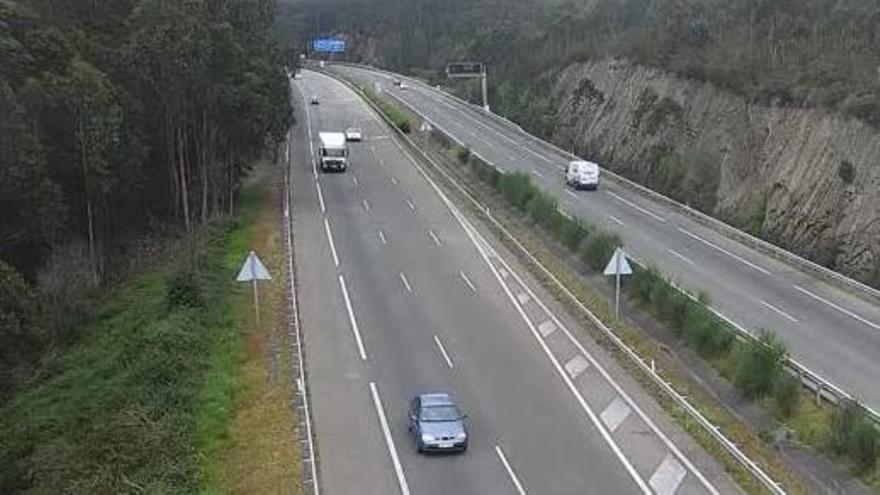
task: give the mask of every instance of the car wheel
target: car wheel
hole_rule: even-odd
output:
[[[416,441],[416,446],[418,454],[419,453],[423,453],[424,451],[424,445],[423,443],[420,439]]]

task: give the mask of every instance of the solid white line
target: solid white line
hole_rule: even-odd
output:
[[[587,416],[600,433],[615,455],[630,475],[633,480],[643,493],[647,495],[651,494],[650,490],[642,477],[636,470],[611,435],[604,426],[551,350],[543,339],[533,323],[520,305],[516,304],[516,299],[511,290],[501,277],[482,243],[488,247],[488,243],[451,203],[445,198],[446,203],[499,282],[508,297],[551,363]],[[533,293],[515,273],[510,272],[522,287],[534,297]],[[556,320],[554,315],[536,299],[546,313]],[[502,264],[507,265],[504,261],[498,258]],[[587,355],[585,350],[581,348],[582,352]],[[612,383],[610,377],[605,378]],[[579,342],[573,341],[577,346]],[[570,340],[574,338],[569,335]]]
[[[639,211],[644,214],[658,221],[658,222],[665,223],[666,219],[663,218],[634,203],[630,201],[625,199],[618,195],[610,191],[606,190],[607,194]]]
[[[318,200],[322,214],[326,212],[325,205],[322,192],[320,185],[320,183],[316,180],[315,182]]]
[[[370,206],[366,199],[362,199],[362,204],[366,211],[370,212]]]
[[[378,230],[378,235],[380,239],[380,240],[383,244],[387,244],[387,240],[382,230]]]
[[[565,189],[565,193],[571,197],[577,199],[579,198],[579,196],[571,191],[567,189]]]
[[[612,215],[609,215],[609,218],[614,222],[620,225],[621,226],[625,226],[625,223],[616,217]]]
[[[302,342],[296,290],[295,276],[293,262],[292,224],[290,216],[290,201],[291,195],[290,186],[289,165],[286,169],[285,194],[285,221],[288,274],[290,294],[291,316],[295,334],[296,359],[300,364],[298,381],[302,395],[304,418],[308,449],[308,458],[304,460],[310,464],[311,482],[315,495],[320,495],[320,490],[315,459],[314,438],[312,430],[311,411],[308,392],[305,388],[305,370],[303,364]],[[288,166],[290,157],[288,155]]]
[[[682,228],[677,228],[680,232],[708,246],[713,248],[746,265],[765,275],[772,275],[769,271],[754,264],[733,253],[702,238]]]
[[[477,291],[474,285],[464,272],[463,270],[460,270],[459,275],[460,273],[460,276],[472,292],[476,293]]]
[[[439,239],[435,233],[434,234],[433,230],[429,229],[428,232],[429,235],[437,246],[438,246],[442,245]]]
[[[351,327],[354,335],[360,358],[363,360],[367,359],[366,354],[352,306],[346,286],[344,277],[341,273],[339,276],[339,282],[350,321]]]
[[[507,459],[500,447],[496,444],[495,449],[496,453],[499,458],[512,481],[517,491],[520,495],[526,495],[526,492]]]
[[[325,229],[334,262],[335,266],[339,268],[339,260],[330,228],[328,220],[325,217],[324,221]]]
[[[678,258],[687,263],[694,266],[694,262],[690,259],[684,256],[676,251],[672,249],[668,249],[668,253],[669,252]]]
[[[856,314],[838,305],[799,286],[794,286],[795,289],[847,315],[875,329],[880,330],[880,325],[879,325]]]
[[[385,440],[395,471],[400,489],[402,495],[410,495],[409,488],[403,470],[395,445],[394,445],[390,430],[379,394],[377,386],[374,382],[370,382],[369,385],[373,400],[374,405],[376,409],[380,424]]]
[[[413,211],[415,211],[415,206],[408,198],[406,201],[408,207]]]
[[[399,276],[404,286],[407,291],[408,292],[412,293],[412,289],[407,279],[403,273],[404,272],[399,272]]]
[[[433,338],[441,353],[449,368],[453,370],[454,366],[453,363],[444,347],[440,341],[437,335],[434,335]]]
[[[798,323],[798,320],[787,313],[761,299],[760,303],[767,308],[773,311],[783,317],[794,323]]]

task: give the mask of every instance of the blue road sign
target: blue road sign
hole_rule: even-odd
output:
[[[314,51],[324,53],[345,53],[346,44],[344,40],[332,38],[321,38],[313,40],[313,47]]]

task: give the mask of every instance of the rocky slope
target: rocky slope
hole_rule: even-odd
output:
[[[668,170],[674,161],[684,168],[702,168],[707,170],[689,170],[685,175],[712,178],[713,199],[708,210],[720,218],[748,229],[781,246],[874,285],[880,283],[880,131],[861,122],[823,111],[785,107],[782,100],[767,105],[753,103],[709,84],[682,79],[658,70],[615,58],[570,65],[559,73],[553,91],[558,107],[554,140],[585,155],[599,158],[607,167],[650,186],[670,187],[668,183],[683,177],[680,170],[673,174]],[[697,156],[702,159],[668,160],[672,157]],[[694,193],[682,192],[685,198]]]

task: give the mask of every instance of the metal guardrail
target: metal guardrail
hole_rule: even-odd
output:
[[[724,448],[726,452],[739,462],[766,488],[772,493],[782,495],[786,493],[783,487],[769,476],[756,462],[749,457],[715,425],[710,422],[706,417],[657,372],[654,366],[647,362],[626,344],[618,335],[587,307],[511,233],[489,213],[489,210],[473,197],[466,189],[430,158],[427,153],[405,134],[400,131],[362,91],[359,87],[337,74],[324,70],[322,72],[340,81],[359,94],[368,104],[396,134],[399,139],[420,157],[440,173],[480,211],[484,213],[487,219],[498,229],[574,303],[625,355],[680,407]],[[394,98],[417,115],[421,115],[401,99]],[[432,124],[437,129],[441,128],[423,116],[422,118]],[[447,134],[450,139],[459,142],[454,137]]]
[[[699,222],[744,243],[759,246],[759,250],[810,272],[819,272],[822,278],[845,281],[846,288],[860,292],[863,296],[880,301],[880,291],[803,258],[739,230],[721,221],[680,203],[603,168],[603,173],[619,184],[644,196],[662,203],[693,218]],[[801,363],[789,357],[784,363],[785,369],[797,378],[803,387],[814,393],[817,399],[821,399],[836,405],[843,401],[858,402],[857,398],[829,380],[812,371]],[[577,158],[576,156],[528,133],[516,124],[501,116],[493,113],[486,113],[484,109],[448,93],[439,91],[416,79],[406,77],[409,82],[427,87],[470,108],[481,115],[496,119],[544,147],[569,158]],[[713,309],[714,314],[733,328],[739,338],[754,342],[759,341],[753,334]],[[382,69],[359,64],[339,63],[335,65],[347,65],[396,77],[405,77]],[[862,404],[861,406],[876,425],[880,428],[880,412]],[[427,120],[425,116],[402,100],[391,94],[398,101],[416,114]],[[678,286],[673,284],[676,289],[692,298],[690,293]],[[467,146],[447,133],[448,136],[462,146]],[[487,159],[480,157],[484,161],[491,164]]]

